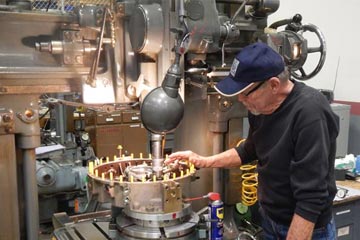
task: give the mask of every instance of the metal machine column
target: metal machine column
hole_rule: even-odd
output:
[[[36,176],[36,169],[35,148],[40,145],[40,135],[38,109],[38,95],[24,95],[14,95],[0,96],[0,116],[2,116],[0,123],[0,133],[7,133],[12,135],[7,135],[1,136],[0,147],[0,165],[2,169],[0,180],[8,186],[0,186],[1,193],[10,193],[6,201],[2,198],[0,201],[1,205],[12,212],[12,214],[0,214],[1,230],[3,226],[5,230],[0,233],[11,231],[20,228],[21,224],[18,219],[21,216],[25,215],[26,240],[38,240],[39,228],[39,218],[38,195]],[[20,239],[18,230],[4,238],[5,239]],[[23,186],[24,193],[23,200],[21,195],[18,196],[18,190],[17,186]],[[19,213],[19,202],[25,202],[24,213]],[[15,168],[18,164],[23,169],[17,169],[24,174],[18,176]],[[5,224],[12,222],[14,226],[11,227]],[[13,221],[9,221],[9,217],[13,217]],[[19,152],[14,150],[19,148]],[[1,201],[5,201],[3,206]],[[19,180],[19,185],[16,184]]]
[[[40,136],[38,108],[38,95],[22,95],[21,97],[17,96],[8,96],[9,99],[13,98],[14,99],[7,102],[17,102],[17,106],[13,108],[16,114],[15,121],[16,132],[20,134],[16,138],[16,144],[17,148],[21,149],[22,156],[23,172],[24,175],[22,179],[24,188],[25,212],[26,236],[26,240],[37,240],[39,232],[39,214],[37,181],[36,180],[36,167],[35,148],[40,146]]]
[[[2,193],[2,197],[0,199],[1,212],[0,223],[0,239],[20,239],[20,226],[19,222],[18,199],[18,194],[16,168],[15,143],[15,139],[13,134],[2,135],[0,130],[0,192]]]
[[[38,196],[38,192],[36,176],[36,166],[35,149],[23,149],[23,161],[24,181],[25,203],[25,219],[27,231],[27,239],[36,240],[38,239],[39,227],[39,213]]]

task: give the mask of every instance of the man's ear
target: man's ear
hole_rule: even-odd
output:
[[[272,93],[275,94],[279,91],[280,87],[280,79],[276,77],[273,77],[269,79],[268,82],[269,82]]]

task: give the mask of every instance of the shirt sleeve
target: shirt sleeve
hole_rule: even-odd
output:
[[[295,213],[308,220],[315,223],[324,208],[327,207],[328,199],[329,195],[327,183],[327,179],[329,171],[329,154],[331,143],[328,128],[326,121],[322,119],[318,119],[311,122],[300,128],[294,139],[295,149],[295,154],[290,165],[290,183],[293,190],[293,194],[296,201]]]
[[[252,129],[250,126],[248,136],[244,142],[243,142],[237,147],[235,149],[237,152],[242,162],[242,164],[246,164],[252,162],[252,161],[257,159],[256,151],[255,148],[252,137]]]

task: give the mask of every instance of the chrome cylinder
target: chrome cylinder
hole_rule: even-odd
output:
[[[164,136],[160,134],[151,134],[152,150],[152,154],[153,158],[152,163],[153,170],[155,173],[157,178],[162,178],[162,168],[164,160],[163,152],[164,148],[163,146]]]

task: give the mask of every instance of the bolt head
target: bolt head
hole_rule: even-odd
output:
[[[11,115],[7,114],[6,114],[2,116],[2,120],[7,123],[10,122],[11,122],[12,118]]]

